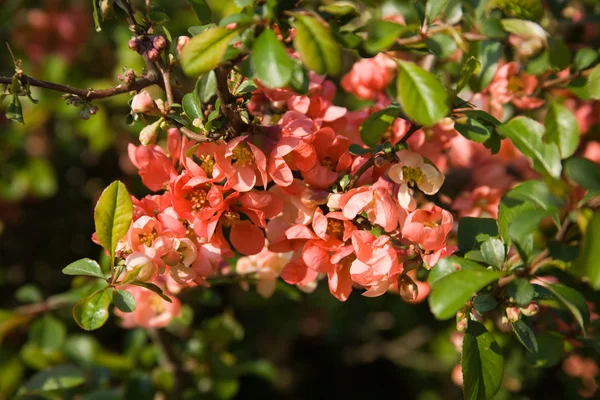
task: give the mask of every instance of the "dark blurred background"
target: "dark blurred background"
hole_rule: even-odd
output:
[[[270,300],[234,285],[217,286],[210,290],[199,289],[183,293],[182,298],[188,305],[182,322],[170,330],[170,334],[187,338],[176,345],[179,351],[193,355],[199,366],[189,378],[204,398],[275,399],[353,399],[400,398],[426,400],[462,398],[461,389],[452,382],[452,371],[459,362],[459,354],[452,343],[453,323],[434,321],[426,304],[408,305],[392,294],[369,299],[354,293],[346,303],[337,302],[323,285],[311,296],[281,285]],[[81,120],[78,107],[67,106],[59,93],[32,89],[37,105],[23,100],[25,125],[9,122],[0,112],[0,310],[0,323],[8,321],[11,309],[69,290],[78,284],[60,272],[63,267],[80,257],[103,258],[101,249],[90,241],[93,230],[93,207],[100,191],[116,178],[124,181],[132,193],[140,197],[147,193],[126,155],[127,142],[136,142],[140,126],[126,124],[128,94],[95,103],[100,111],[88,120]],[[126,48],[131,34],[119,19],[106,19],[101,33],[94,30],[91,1],[61,0],[4,0],[0,2],[0,76],[10,76],[15,72],[6,41],[23,64],[24,73],[34,77],[84,88],[114,86],[124,66],[140,72],[144,64],[138,55]],[[11,398],[17,388],[37,371],[63,362],[84,365],[91,375],[90,392],[81,398],[152,398],[156,387],[169,386],[169,378],[157,366],[157,354],[142,330],[127,331],[119,327],[117,318],[111,317],[108,324],[92,334],[85,334],[73,323],[68,306],[51,313],[66,329],[66,337],[58,349],[40,349],[30,343],[29,322],[5,334],[0,328],[0,398]],[[518,366],[525,356],[522,348],[516,347],[507,357],[506,388],[498,395],[498,399],[543,398],[578,398],[578,381],[567,379],[559,364],[546,370]],[[185,1],[153,1],[172,18],[165,25],[174,37],[187,34],[187,27],[199,24]],[[209,1],[218,15],[235,9],[233,1]],[[180,77],[182,89],[194,84]]]

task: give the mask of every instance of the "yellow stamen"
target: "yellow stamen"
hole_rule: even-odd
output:
[[[237,165],[244,166],[249,166],[253,164],[255,160],[255,158],[249,145],[245,142],[241,142],[233,149],[231,158]]]
[[[154,229],[152,232],[147,234],[143,233],[142,234],[138,234],[139,241],[148,247],[151,247],[153,242],[157,237],[158,236],[156,231]]]
[[[240,214],[236,212],[232,211],[226,211],[222,214],[221,219],[222,222],[224,227],[228,228],[235,224],[236,222],[240,221]]]
[[[519,94],[523,91],[524,85],[521,79],[517,76],[510,76],[508,80],[507,89],[511,92],[515,94]]]
[[[207,198],[207,190],[203,188],[196,188],[184,197],[188,200],[192,202],[192,207],[193,211],[198,211],[205,207],[208,203]]]
[[[344,225],[342,221],[335,219],[328,219],[328,222],[326,232],[328,234],[337,237],[338,239],[342,239],[343,237],[344,229]]]
[[[410,186],[418,185],[421,181],[424,175],[421,169],[417,168],[407,167],[409,166],[403,166],[402,169],[403,177],[406,182]]]
[[[200,156],[200,158],[199,158],[201,162],[200,166],[204,171],[208,177],[212,177],[213,168],[215,164],[215,162],[214,158],[210,155],[206,155],[204,156]]]

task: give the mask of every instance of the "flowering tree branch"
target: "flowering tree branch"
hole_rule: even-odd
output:
[[[25,85],[58,91],[64,93],[76,95],[86,100],[102,99],[134,91],[138,91],[150,86],[158,83],[157,77],[151,74],[145,76],[128,83],[124,83],[111,88],[96,90],[91,88],[87,89],[73,87],[69,85],[58,84],[33,78],[23,74],[17,77],[23,85]],[[13,77],[2,76],[0,79],[0,84],[9,84],[13,81]]]

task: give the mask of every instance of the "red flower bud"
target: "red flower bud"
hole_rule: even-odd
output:
[[[147,56],[149,60],[154,62],[159,60],[160,56],[160,52],[156,49],[154,48],[150,48],[146,53]]]
[[[152,44],[153,42],[153,47],[159,51],[163,49],[167,46],[167,42],[165,38],[162,36],[155,36],[153,39]]]
[[[134,51],[138,52],[139,48],[139,43],[138,39],[134,38],[133,38],[129,40],[128,45],[131,50]]]
[[[520,319],[521,313],[518,307],[507,307],[506,310],[506,315],[509,321],[515,323],[513,322],[517,322]]]
[[[177,52],[180,54],[184,47],[190,41],[190,37],[186,36],[180,36],[177,40]]]
[[[539,309],[539,307],[537,304],[531,303],[526,307],[520,309],[521,313],[526,316],[530,317],[534,316],[538,313]]]

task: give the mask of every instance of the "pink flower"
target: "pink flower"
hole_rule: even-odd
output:
[[[586,144],[583,156],[599,164],[600,164],[600,142],[592,141]]]
[[[136,300],[136,309],[130,313],[125,313],[117,309],[114,312],[122,318],[122,327],[127,328],[143,327],[146,328],[162,328],[167,326],[173,318],[179,315],[181,310],[181,305],[179,301],[176,297],[166,295],[171,299],[171,303],[164,300],[157,294],[147,289],[137,286],[129,285],[122,288],[130,292]]]
[[[478,217],[483,216],[497,218],[498,210],[498,206],[500,202],[501,192],[497,189],[491,188],[487,186],[479,186],[473,190],[469,190],[461,193],[454,201],[451,208],[459,212],[460,217]]]
[[[291,259],[293,253],[273,253],[264,247],[261,252],[253,256],[241,257],[236,264],[236,273],[243,275],[253,274],[257,279],[256,287],[258,293],[265,298],[271,297],[275,290],[276,286],[276,280],[285,266]]]
[[[379,94],[384,91],[388,84],[392,81],[396,66],[395,62],[383,53],[379,53],[375,57],[368,59],[362,59],[354,64],[351,71],[344,76],[341,81],[342,86],[346,92],[351,93],[362,99],[376,99]]]
[[[302,173],[305,182],[317,188],[324,189],[328,188],[339,178],[340,172],[348,170],[352,162],[352,157],[348,150],[349,143],[347,138],[336,134],[331,128],[323,128],[315,133],[312,143],[317,153],[317,161],[312,168]]]
[[[150,190],[157,191],[164,189],[172,176],[176,174],[171,161],[160,146],[136,146],[130,143],[128,146],[128,154],[131,161],[138,170],[143,182]]]
[[[313,167],[316,161],[316,153],[313,147],[296,137],[290,136],[282,138],[277,144],[270,155],[268,167],[268,171],[271,177],[276,184],[283,187],[291,185],[294,179],[292,171],[306,171]]]
[[[528,110],[538,108],[544,104],[544,100],[533,96],[532,95],[538,85],[538,81],[535,76],[524,73],[518,74],[518,67],[516,62],[509,62],[498,69],[489,87],[489,91],[493,101],[501,108],[500,105],[512,102],[517,108]]]
[[[379,296],[384,293],[394,281],[395,277],[402,272],[402,265],[398,263],[398,256],[396,250],[390,245],[390,236],[382,235],[377,238],[367,231],[354,231],[352,235],[352,245],[356,259],[351,263],[350,273],[353,281],[367,288],[363,295],[369,297]]]
[[[402,234],[404,238],[418,245],[428,253],[423,258],[429,267],[434,266],[440,258],[448,255],[455,251],[454,247],[446,245],[446,237],[452,228],[453,220],[452,214],[446,210],[434,205],[426,205],[424,208],[416,210],[408,214],[404,222],[402,229]]]
[[[373,185],[373,187],[363,186],[359,188],[355,188],[342,195],[339,200],[339,205],[345,217],[351,220],[364,211],[367,215],[369,221],[380,226],[387,232],[391,232],[396,229],[398,222],[397,206],[392,197],[390,188]]]
[[[245,192],[250,190],[256,185],[264,185],[265,189],[268,182],[266,168],[267,161],[263,152],[257,147],[248,141],[248,135],[235,138],[228,142],[223,152],[216,152],[216,164],[224,173],[227,177],[227,185],[239,192]]]
[[[400,206],[410,211],[415,209],[416,205],[409,187],[417,186],[422,192],[429,195],[434,194],[439,190],[444,181],[444,175],[439,172],[433,165],[425,163],[423,157],[416,153],[406,150],[402,150],[396,153],[399,159],[399,163],[392,165],[389,169],[388,174],[391,180],[401,185],[398,191],[398,199]]]

